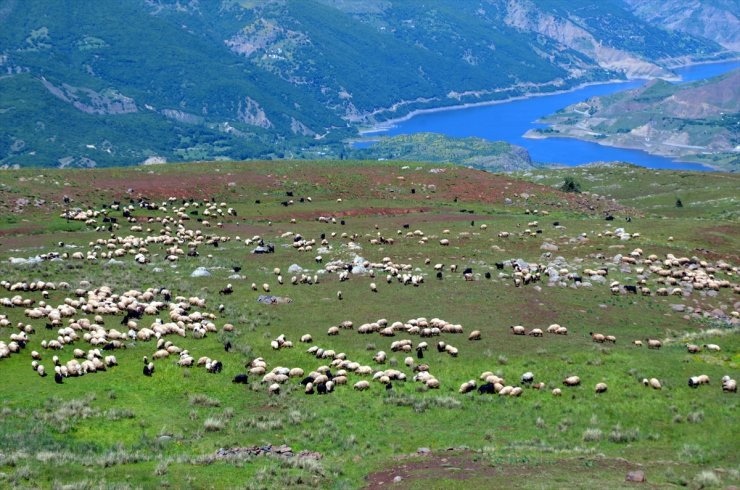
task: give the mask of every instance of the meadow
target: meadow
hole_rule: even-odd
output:
[[[0,290],[0,298],[19,296],[58,306],[77,289],[111,288],[113,292],[167,288],[175,295],[203,297],[218,329],[203,338],[168,336],[179,348],[223,362],[222,373],[177,366],[177,355],[156,361],[152,377],[142,375],[142,358],[156,352],[156,341],[129,340],[114,352],[119,366],[54,383],[52,356],[68,361],[74,348],[93,348],[81,339],[56,352],[40,347],[58,333],[24,314],[25,307],[0,307],[10,326],[0,327],[0,340],[8,342],[19,321],[35,328],[25,349],[0,360],[0,488],[453,488],[630,488],[641,485],[624,481],[628,471],[643,470],[650,488],[704,488],[740,485],[738,394],[722,392],[720,378],[740,374],[737,270],[740,246],[737,193],[740,179],[735,175],[646,170],[619,164],[500,175],[449,165],[394,162],[236,162],[67,171],[31,169],[0,172],[0,280],[67,282],[71,287],[39,292]],[[306,395],[298,377],[282,385],[277,396],[254,374],[247,385],[231,383],[252,359],[262,356],[269,367],[300,367],[308,373],[331,361],[305,353],[314,344],[376,369],[396,368],[408,376],[389,390],[369,377],[349,373],[349,382],[326,395]],[[147,264],[136,263],[132,252],[110,260],[97,239],[167,234],[160,220],[191,199],[198,205],[182,226],[210,237],[230,237],[216,246],[200,244],[197,255],[168,260],[163,245],[147,245]],[[713,273],[734,286],[716,291],[684,288],[681,295],[657,296],[658,276],[639,263],[652,254],[730,265]],[[438,318],[463,326],[464,333],[425,338],[397,331],[394,337],[358,334],[358,326],[384,318],[391,322]],[[542,280],[516,287],[512,269],[494,264],[517,258],[582,276],[585,269],[607,268],[606,280]],[[386,279],[386,272],[354,274],[341,283],[336,273],[322,272],[330,262],[351,263],[359,258],[378,264],[384,259],[412,266],[410,272],[424,278],[417,287]],[[528,370],[546,389],[525,388],[520,397],[458,393],[461,383],[478,379],[487,370],[515,385]],[[294,455],[219,456],[220,449],[289,445]],[[103,214],[87,223],[60,217],[69,208],[104,211],[118,218],[118,229],[102,222]],[[440,389],[428,389],[403,362],[408,355],[427,366],[440,382]],[[430,343],[423,357],[390,350],[391,342],[406,338]],[[546,329],[553,322],[568,328],[568,335],[516,336],[509,326]],[[641,276],[653,294],[612,293],[610,283],[635,284]],[[245,240],[257,236],[275,245],[275,254],[255,255]],[[273,295],[291,298],[290,304],[267,305],[257,302],[264,283]],[[313,284],[290,284],[292,264],[320,280]],[[565,176],[573,176],[586,192],[574,195],[557,190]],[[31,369],[31,351],[38,351],[50,376],[41,377]],[[687,353],[686,343],[720,345],[721,352]],[[312,250],[300,251],[291,246],[296,234],[317,241]],[[120,315],[103,315],[103,328],[124,330]],[[205,217],[206,200],[236,213]],[[133,206],[131,223],[109,205],[114,201]],[[329,337],[326,330],[349,319],[355,328]],[[689,376],[708,374],[711,384],[689,389]],[[295,347],[273,350],[270,342],[283,333]],[[167,318],[167,310],[141,318],[139,328]],[[593,343],[589,331],[616,336],[616,343]],[[459,348],[457,358],[436,350],[438,340]],[[663,341],[660,350],[632,344],[649,338]],[[641,249],[637,265],[614,258]],[[643,377],[660,379],[661,391],[642,386]],[[56,252],[69,258],[18,261]],[[581,386],[564,387],[563,378],[579,375]],[[371,382],[367,392],[351,388],[361,378]],[[371,359],[381,349],[389,354],[382,366]],[[97,253],[96,259],[72,259],[77,252]],[[199,266],[208,269],[209,277],[190,277]],[[609,385],[606,394],[593,392],[600,381]],[[629,240],[617,238],[617,227],[633,235]],[[480,341],[467,340],[473,329],[482,332]],[[304,333],[313,336],[310,344],[298,342]],[[394,243],[370,243],[381,235]],[[234,294],[218,294],[230,282]],[[159,209],[145,209],[141,203],[158,203]],[[433,265],[444,264],[440,280]],[[274,268],[286,279],[279,285]],[[91,318],[78,310],[73,318]]]

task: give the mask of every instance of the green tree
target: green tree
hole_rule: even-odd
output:
[[[572,177],[568,175],[565,179],[563,184],[560,189],[564,192],[575,193],[581,193],[581,188],[579,183]]]

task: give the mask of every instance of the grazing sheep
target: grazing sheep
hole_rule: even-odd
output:
[[[312,336],[309,334],[305,334],[300,338],[300,342],[304,343],[308,343],[312,342]]]
[[[528,335],[537,337],[541,337],[543,336],[543,332],[541,329],[537,328],[533,328],[529,333]]]
[[[604,335],[599,333],[588,332],[591,337],[593,342],[602,343],[604,343],[606,339]]]
[[[479,387],[477,390],[479,394],[483,395],[484,394],[494,394],[495,392],[495,388],[494,383],[487,382]]]
[[[343,299],[343,295],[341,290],[339,291],[337,291],[337,298],[338,300],[342,300]]]
[[[354,384],[353,389],[359,391],[364,391],[368,389],[369,389],[370,385],[368,381],[363,380]]]
[[[335,326],[331,327],[330,327],[327,332],[327,335],[332,336],[340,335],[339,334],[339,328]]]
[[[557,397],[562,395],[562,392],[560,388],[554,388],[552,391],[552,395]]]
[[[440,387],[440,383],[437,379],[432,377],[426,380],[425,385],[430,389],[439,389]]]
[[[701,348],[698,345],[692,344],[687,343],[686,346],[688,353],[692,353],[693,354],[701,352]]]
[[[146,377],[147,376],[151,377],[155,369],[155,368],[154,364],[150,362],[150,363],[144,366],[143,373]]]
[[[721,350],[720,346],[716,344],[704,344],[704,348],[709,351],[712,352],[720,352]]]
[[[532,372],[526,372],[521,376],[520,381],[523,384],[528,384],[533,383],[534,379],[534,376]]]
[[[600,393],[604,393],[606,392],[608,388],[606,384],[606,383],[601,382],[603,383],[600,383],[596,384],[595,389],[595,393],[600,394]]]
[[[37,372],[40,377],[46,377],[47,375],[47,374],[43,365],[38,365],[36,369]]]
[[[459,393],[464,394],[468,393],[474,390],[476,386],[476,382],[473,380],[469,380],[461,385],[460,390],[459,388]]]
[[[232,383],[239,384],[248,384],[249,382],[248,374],[244,373],[239,373],[241,374],[237,374],[232,380]]]
[[[370,290],[373,292],[377,293],[378,291],[377,285],[373,282],[374,283],[370,283]]]
[[[647,342],[648,349],[659,349],[662,347],[662,343],[660,340],[654,339],[647,339],[646,338]]]
[[[407,367],[411,367],[414,365],[414,361],[413,357],[406,357],[404,361],[404,363]]]
[[[616,343],[616,337],[612,335],[606,335],[605,337],[605,341],[610,342],[614,344]]]
[[[573,387],[571,386],[576,386],[580,385],[581,379],[577,376],[569,376],[563,380],[563,385]]]
[[[643,344],[641,340],[633,340],[632,343],[634,346],[641,347]]]
[[[660,381],[656,378],[652,378],[649,380],[646,378],[642,380],[643,385],[652,387],[654,389],[658,390],[662,389],[662,387]]]
[[[272,395],[278,395],[280,392],[280,386],[278,383],[274,383],[270,385],[268,389],[268,393]]]
[[[516,335],[526,335],[526,329],[522,326],[519,325],[515,326],[511,326],[510,328],[513,334]]]
[[[729,378],[729,376],[725,376],[722,380],[722,388],[723,392],[732,392],[736,393],[737,391],[737,384],[736,380]]]
[[[468,340],[472,341],[477,340],[481,340],[481,333],[479,330],[475,330],[471,332],[468,337]]]
[[[55,366],[55,383],[58,384],[63,384],[63,375],[62,375],[60,366]]]

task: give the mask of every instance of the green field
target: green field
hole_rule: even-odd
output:
[[[0,172],[0,279],[9,282],[0,297],[34,300],[31,308],[76,303],[74,314],[47,330],[48,318],[30,319],[24,306],[0,307],[9,324],[0,328],[0,339],[8,345],[19,324],[32,326],[27,347],[0,361],[0,488],[452,488],[633,488],[624,478],[630,470],[643,470],[650,488],[704,488],[740,485],[738,397],[722,390],[721,376],[740,374],[739,302],[737,273],[740,232],[736,175],[646,170],[624,165],[533,171],[511,177],[447,165],[392,162],[246,162],[60,171],[35,169]],[[156,301],[165,302],[159,288],[169,288],[174,296],[205,298],[205,307],[192,306],[187,312],[213,313],[216,330],[197,340],[188,321],[185,336],[163,336],[198,360],[203,355],[223,362],[223,373],[211,374],[202,367],[179,368],[177,353],[156,361],[152,377],[143,376],[142,356],[154,357],[157,341],[124,340],[125,348],[113,350],[118,366],[55,383],[52,356],[67,364],[76,349],[93,349],[82,337],[57,351],[41,348],[42,341],[57,339],[59,328],[86,317],[110,338],[111,328],[126,333],[121,314],[96,313],[93,292],[106,285],[116,295],[138,296],[151,287]],[[260,375],[250,375],[247,386],[230,382],[253,358],[264,357],[268,370],[300,367],[306,374],[332,362],[305,352],[315,344],[375,370],[397,369],[408,376],[388,390],[372,377],[349,372],[347,382],[325,396],[305,394],[299,377],[290,379],[273,396]],[[656,296],[659,276],[644,261],[654,253],[660,268],[668,253],[710,273],[730,287],[699,290],[676,283],[684,295]],[[422,317],[462,325],[464,333],[425,338],[397,330],[394,337],[358,333],[359,326],[386,318],[389,325]],[[523,372],[531,371],[544,390],[525,387],[520,397],[458,393],[460,385],[489,370],[516,387]],[[514,285],[512,268],[497,269],[495,263],[513,258],[583,276],[581,287],[570,280]],[[424,277],[418,287],[403,284],[378,267],[340,283],[337,272],[318,273],[333,263],[351,262],[358,256],[372,263],[408,264],[406,273]],[[218,457],[219,448],[290,445],[296,456]],[[106,212],[121,225],[109,232],[101,214],[90,224],[59,217],[68,208]],[[568,328],[568,335],[512,336],[510,325],[545,329],[554,322]],[[441,387],[429,390],[404,363],[407,356],[427,365]],[[392,341],[429,342],[424,358],[390,349]],[[611,281],[633,286],[642,274],[651,295],[610,292]],[[136,321],[138,330],[171,320],[167,306]],[[245,241],[258,235],[275,246],[275,254],[253,255]],[[40,291],[8,290],[13,283],[55,282],[46,299]],[[292,285],[288,268],[295,263],[319,283]],[[289,304],[261,305],[262,284],[269,284],[272,294],[293,299]],[[584,193],[567,195],[557,190],[566,175],[576,178]],[[685,342],[718,345],[722,351],[688,354]],[[168,249],[174,245],[186,253],[193,242],[196,229],[204,236],[195,258]],[[131,223],[110,206],[114,200],[133,207]],[[50,376],[40,377],[30,368],[34,349]],[[171,237],[126,248],[125,237]],[[317,242],[306,252],[292,247],[295,235]],[[609,269],[604,283],[587,277],[584,269]],[[16,262],[52,252],[69,255],[58,260]],[[616,336],[616,343],[593,343],[589,331]],[[270,342],[283,333],[294,348],[274,350]],[[711,383],[692,390],[686,380],[703,373]],[[459,348],[458,357],[436,351],[438,340]],[[354,328],[329,337],[328,328],[352,320]],[[649,338],[663,341],[661,350],[632,345]],[[633,265],[613,258],[643,249]],[[661,391],[642,386],[642,378],[660,379]],[[579,387],[563,387],[564,377],[579,375]],[[372,358],[380,349],[388,354],[386,364],[376,364]],[[210,277],[190,277],[197,267],[206,267]],[[618,227],[633,235],[628,241],[614,236]],[[359,380],[370,381],[366,392],[352,389]],[[184,220],[179,226],[175,212],[185,202]],[[600,381],[609,385],[606,394],[593,392]],[[319,452],[320,459],[298,455],[300,451]],[[467,340],[473,330],[481,331],[481,341]],[[470,266],[473,280],[465,280],[461,271]],[[435,278],[437,264],[443,264],[443,280]],[[139,202],[157,203],[159,209],[144,209]],[[137,252],[146,257],[146,265],[134,262]],[[218,294],[230,282],[235,293]],[[306,333],[314,338],[309,344],[298,341]],[[394,243],[371,244],[381,236]]]

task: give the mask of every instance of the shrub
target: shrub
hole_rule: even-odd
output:
[[[214,432],[223,430],[225,427],[225,421],[219,418],[209,417],[204,422],[204,427],[207,432]]]
[[[569,193],[581,193],[581,188],[579,183],[571,176],[567,176],[564,181],[564,182],[560,188],[561,191]]]
[[[602,440],[603,434],[601,430],[597,428],[590,428],[583,432],[582,438],[584,442],[596,442]]]

